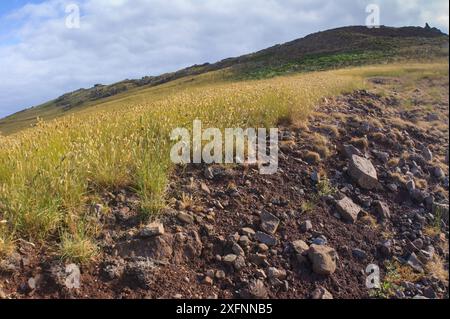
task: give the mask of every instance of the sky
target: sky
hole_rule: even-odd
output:
[[[12,0],[0,1],[0,118],[26,108],[40,104],[73,90],[90,87],[97,83],[108,84],[125,79],[140,78],[147,75],[156,75],[196,64],[211,62],[252,52],[302,37],[314,32],[349,25],[364,25],[367,17],[366,8],[368,4],[377,3],[380,9],[380,21],[381,25],[398,26],[412,25],[424,26],[426,22],[448,33],[449,17],[448,0],[230,0]],[[80,18],[77,25],[77,11]]]

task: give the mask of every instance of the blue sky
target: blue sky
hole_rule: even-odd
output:
[[[0,45],[5,45],[11,43],[8,38],[14,38],[14,32],[11,32],[20,25],[20,21],[14,22],[4,17],[8,16],[12,11],[19,9],[27,4],[38,4],[43,2],[46,0],[4,0],[0,2]]]
[[[43,0],[5,0],[0,3],[0,16],[5,14],[11,11],[11,10],[19,8],[23,6],[28,3],[39,3],[45,1]]]
[[[146,75],[156,75],[191,65],[237,56],[298,38],[314,32],[347,25],[364,25],[366,18],[366,5],[373,3],[379,3],[381,24],[395,26],[415,25],[423,26],[428,22],[448,33],[449,7],[447,0],[226,0],[22,0],[2,0],[0,4],[0,118],[26,108],[40,104],[67,92],[99,83],[108,84],[128,78],[139,78]],[[65,26],[67,4],[78,4],[81,15],[80,28],[70,29]]]

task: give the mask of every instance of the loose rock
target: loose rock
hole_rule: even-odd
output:
[[[361,207],[354,203],[350,198],[346,197],[343,198],[343,199],[336,202],[336,206],[338,211],[343,219],[348,222],[354,223],[357,221],[359,213],[361,212]]]
[[[144,228],[143,227],[139,233],[140,237],[151,237],[163,235],[165,233],[163,224],[161,223],[156,222],[146,225]]]
[[[321,287],[314,290],[311,296],[312,299],[317,300],[329,300],[333,299],[333,298],[332,294],[326,289]]]
[[[325,246],[311,245],[311,246],[308,252],[308,257],[312,264],[313,271],[317,274],[321,275],[325,275],[327,276],[333,274],[336,270],[336,263],[337,255],[336,251],[332,248]]]
[[[261,243],[265,244],[270,247],[270,246],[274,246],[276,245],[278,241],[277,240],[274,236],[258,231],[255,236],[257,240]]]
[[[261,229],[264,231],[269,234],[274,234],[277,230],[280,223],[280,222],[279,218],[268,212],[264,211],[263,211],[261,215]]]
[[[355,180],[360,187],[370,190],[378,187],[378,179],[376,170],[371,161],[357,155],[353,155],[351,158],[348,172],[351,177]]]

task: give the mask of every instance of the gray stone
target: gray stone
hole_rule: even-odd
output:
[[[262,254],[253,254],[249,256],[249,261],[254,264],[258,266],[264,266],[266,263],[267,256]]]
[[[36,289],[37,285],[36,279],[32,277],[33,278],[29,278],[27,282],[27,289],[30,291],[34,291]]]
[[[269,212],[263,211],[261,214],[261,229],[265,232],[269,234],[275,234],[277,230],[280,223],[280,219]]]
[[[192,224],[194,222],[194,218],[190,215],[184,212],[179,212],[177,216],[178,220],[185,224]]]
[[[427,115],[426,120],[427,118],[427,121],[431,122],[440,120],[440,118],[439,114],[435,113],[430,113],[432,114]]]
[[[414,201],[419,204],[423,203],[428,196],[429,195],[419,189],[418,190],[417,188],[410,192],[410,195],[413,200]]]
[[[139,235],[141,237],[151,237],[164,235],[165,232],[163,224],[158,222],[153,222],[155,223],[151,223],[145,226],[140,230]]]
[[[362,156],[364,156],[363,155],[359,149],[358,149],[354,146],[349,144],[345,144],[344,146],[343,144],[343,150],[344,154],[347,158],[351,159],[353,155]]]
[[[242,227],[241,233],[246,236],[251,237],[255,235],[255,231],[251,228],[247,227],[243,228]]]
[[[415,253],[412,253],[409,258],[407,262],[407,264],[417,272],[422,273],[424,272],[423,265],[418,258]]]
[[[389,161],[389,155],[388,153],[375,150],[371,151],[373,152],[377,159],[379,159],[381,162],[385,164],[386,163]]]
[[[406,184],[406,186],[409,193],[410,191],[410,193],[414,191],[416,188],[416,186],[414,180],[409,180]]]
[[[223,262],[229,264],[230,264],[234,263],[238,256],[234,254],[231,254],[224,256],[222,259]]]
[[[245,292],[240,296],[244,298],[259,299],[267,299],[268,297],[268,293],[263,281],[258,279],[259,280],[253,280],[249,283],[248,287]]]
[[[216,278],[220,280],[220,279],[224,279],[226,276],[225,272],[222,270],[218,270],[215,275]]]
[[[301,223],[300,228],[302,232],[307,232],[311,230],[312,230],[313,226],[311,221],[309,220],[306,221]]]
[[[398,191],[398,187],[395,183],[391,183],[387,185],[387,188],[391,191],[395,193]]]
[[[320,173],[316,171],[313,171],[313,172],[310,177],[313,182],[317,184],[320,183],[321,179],[320,177]]]
[[[244,250],[242,248],[239,244],[235,243],[234,243],[232,247],[232,249],[233,253],[239,256],[244,256],[245,254]]]
[[[278,269],[274,267],[269,267],[267,271],[267,275],[269,279],[276,279],[283,280],[286,278],[287,274],[285,270],[283,269]]]
[[[246,265],[246,264],[245,260],[243,256],[238,256],[234,262],[233,265],[236,270],[239,271],[245,267]]]
[[[380,201],[376,201],[375,204],[375,206],[377,213],[381,219],[382,220],[389,220],[391,216],[389,207],[388,206],[385,202]]]
[[[359,260],[363,261],[367,259],[367,253],[360,249],[356,248],[352,250],[352,253],[353,257]]]
[[[255,236],[257,240],[261,243],[265,244],[268,246],[274,246],[278,243],[277,239],[273,236],[262,232],[258,231]]]
[[[251,241],[248,236],[244,235],[240,237],[239,242],[240,244],[244,246],[244,247],[249,245],[251,242]]]
[[[392,241],[390,240],[385,240],[378,245],[378,249],[383,256],[387,257],[391,256],[392,245]]]
[[[317,237],[312,240],[312,244],[319,245],[326,245],[328,242],[326,237],[322,235]]]
[[[343,199],[336,202],[336,206],[339,213],[344,220],[348,222],[355,223],[361,210],[361,207],[354,203],[350,198],[346,197],[343,198]]]
[[[433,159],[433,155],[431,151],[428,147],[423,147],[421,151],[421,154],[426,161],[432,161]]]
[[[357,155],[353,155],[350,161],[348,173],[357,183],[361,187],[368,190],[374,189],[378,187],[378,179],[376,170],[371,161]]]
[[[133,262],[127,264],[124,271],[124,276],[130,281],[137,286],[144,289],[149,289],[153,282],[154,277],[154,273],[157,268],[154,263],[144,258],[140,258]]]
[[[64,289],[79,289],[81,286],[81,272],[79,268],[76,264],[70,264],[66,266],[60,264],[56,264],[50,268],[50,275],[53,281],[59,288]]]
[[[445,174],[442,168],[440,167],[435,167],[433,170],[433,175],[437,178],[439,179],[445,177]]]
[[[333,296],[327,289],[320,287],[316,289],[312,292],[311,299],[316,300],[329,300],[333,299]]]

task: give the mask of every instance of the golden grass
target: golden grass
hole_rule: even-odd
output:
[[[369,146],[369,143],[366,137],[361,138],[353,137],[350,141],[351,144],[356,147],[362,150],[367,150]]]
[[[266,80],[233,82],[220,79],[216,73],[195,77],[195,81],[179,80],[158,87],[139,90],[106,100],[95,107],[84,108],[67,116],[46,122],[39,121],[35,127],[6,137],[0,135],[0,216],[7,221],[0,234],[0,245],[5,247],[16,238],[22,238],[39,243],[46,243],[51,238],[56,238],[62,257],[85,261],[95,256],[95,246],[90,238],[91,218],[88,205],[101,191],[119,189],[125,187],[133,189],[140,197],[142,216],[149,216],[160,211],[165,205],[165,193],[172,164],[169,159],[170,149],[174,142],[169,140],[170,132],[177,127],[191,128],[193,119],[201,119],[204,127],[271,127],[287,119],[292,123],[299,123],[305,120],[322,98],[365,88],[364,79],[367,73],[381,73],[396,70],[403,70],[403,65],[351,69],[294,75]],[[327,141],[322,138],[315,143],[322,149],[316,151],[324,157],[328,156]],[[418,65],[414,70],[438,70],[448,66],[442,65]]]
[[[427,189],[428,185],[428,182],[424,179],[422,179],[415,177],[414,180],[416,187],[422,190],[423,190]]]
[[[374,230],[378,229],[379,225],[376,218],[369,214],[365,214],[361,219],[361,223],[370,227],[370,229],[374,229]]]
[[[449,279],[449,272],[447,268],[446,270],[445,264],[443,260],[440,256],[436,255],[435,255],[432,260],[425,265],[425,268],[426,272],[432,275],[448,285]]]
[[[390,167],[395,167],[399,165],[400,159],[398,158],[393,158],[389,159],[389,160],[387,164]]]
[[[432,226],[426,226],[423,231],[425,235],[426,235],[432,238],[436,238],[435,237],[440,235],[442,231],[441,231],[440,227]]]
[[[321,161],[321,157],[318,153],[310,151],[303,151],[302,154],[302,159],[308,163],[311,164],[317,164]]]

